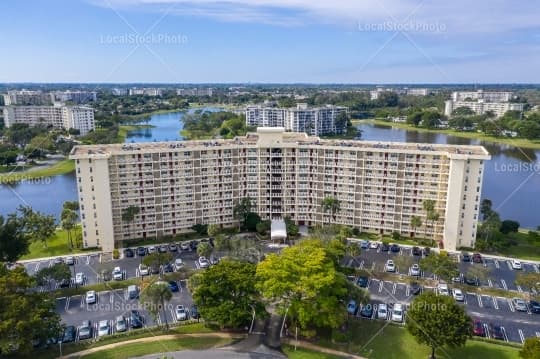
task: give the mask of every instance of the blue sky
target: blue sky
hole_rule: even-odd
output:
[[[238,0],[233,1],[195,0],[6,0],[3,4],[0,17],[3,50],[0,59],[0,82],[267,82],[350,83],[540,83],[540,5],[536,1],[466,0],[443,1],[433,0]]]

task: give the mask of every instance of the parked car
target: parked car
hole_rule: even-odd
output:
[[[168,282],[169,288],[171,291],[172,292],[177,292],[179,291],[179,287],[177,283],[174,281],[170,281]]]
[[[492,338],[495,339],[501,340],[505,340],[504,331],[503,333],[503,328],[499,325],[490,324],[489,328],[489,332]]]
[[[172,264],[170,263],[165,263],[162,267],[163,274],[164,273],[170,273],[174,271],[174,268]]]
[[[178,248],[176,244],[172,243],[170,244],[169,245],[169,251],[172,252],[177,252]]]
[[[155,246],[149,246],[147,250],[148,254],[153,254],[157,252],[157,250]]]
[[[392,321],[397,322],[403,322],[403,305],[398,303],[396,304],[394,304],[393,307],[391,317]]]
[[[415,263],[410,268],[410,275],[413,276],[420,276],[420,269],[419,265]]]
[[[65,264],[64,263],[64,259],[61,257],[55,257],[53,261],[53,265]]]
[[[456,288],[457,289],[453,289],[452,292],[454,299],[459,302],[463,302],[464,300],[464,296],[461,290]]]
[[[215,265],[219,263],[219,258],[217,256],[211,255],[209,260],[211,265]]]
[[[369,247],[370,242],[367,240],[362,240],[360,243],[360,248],[363,249],[368,249]]]
[[[471,257],[469,253],[462,253],[461,256],[463,262],[469,262],[471,261]]]
[[[529,302],[529,307],[532,313],[539,314],[540,314],[540,303],[536,301],[532,300],[530,301]]]
[[[96,292],[93,290],[86,292],[85,300],[86,304],[92,304],[96,303],[97,298],[96,297]]]
[[[84,273],[80,272],[77,272],[75,276],[75,284],[78,285],[84,285],[85,280],[85,276]]]
[[[139,289],[137,285],[129,285],[127,290],[129,299],[135,299],[139,297]]]
[[[392,244],[390,248],[390,251],[394,253],[396,253],[400,252],[400,248],[399,245],[396,244]]]
[[[142,328],[143,326],[143,319],[139,312],[136,310],[132,310],[130,316],[130,324],[131,328]]]
[[[373,306],[370,304],[365,304],[367,305],[363,305],[360,311],[360,316],[366,318],[372,318],[373,316]]]
[[[158,252],[161,253],[165,253],[169,250],[168,249],[167,245],[160,245],[158,248]]]
[[[152,264],[154,265],[150,266],[150,270],[151,274],[159,274],[160,272],[160,266],[156,264]]]
[[[78,330],[79,336],[79,340],[86,339],[88,339],[92,337],[92,328],[90,320],[84,320],[81,326],[79,326]]]
[[[355,315],[357,311],[358,307],[356,301],[352,300],[350,300],[347,305],[347,310],[348,314],[353,315]]]
[[[425,257],[429,256],[430,254],[430,248],[428,247],[424,247],[422,251],[422,255]]]
[[[511,267],[515,270],[520,270],[522,269],[522,265],[521,261],[520,261],[516,259],[512,259],[511,262]]]
[[[63,334],[60,339],[62,343],[66,343],[75,341],[76,337],[76,330],[75,326],[71,325],[65,327]]]
[[[479,285],[479,281],[478,278],[474,277],[472,277],[464,276],[464,282],[469,285],[477,286]]]
[[[182,251],[189,251],[191,250],[190,241],[185,241],[180,244],[180,247]]]
[[[174,267],[175,271],[177,271],[181,270],[184,266],[184,264],[181,258],[177,258],[174,263]]]
[[[378,249],[379,245],[379,243],[375,241],[371,241],[370,244],[369,248],[372,249]]]
[[[390,247],[389,246],[388,244],[384,243],[382,243],[381,247],[381,251],[384,252],[388,252]]]
[[[128,258],[134,257],[134,251],[132,249],[128,248],[124,250],[124,256]]]
[[[422,288],[420,284],[416,282],[411,282],[410,285],[410,294],[415,295],[417,295],[421,293],[421,288]]]
[[[146,276],[150,274],[149,267],[141,263],[138,267],[139,271],[139,276]]]
[[[472,257],[473,262],[476,263],[482,263],[483,259],[482,261],[482,256],[478,253],[474,253]]]
[[[197,250],[199,242],[195,240],[193,240],[189,242],[190,248],[190,250],[195,251]]]
[[[377,318],[386,320],[388,316],[388,309],[386,304],[380,304],[378,305],[377,314]]]
[[[202,257],[199,257],[198,261],[200,268],[208,268],[210,265],[209,261],[204,256],[200,256]]]
[[[100,320],[98,324],[98,337],[104,336],[109,334],[110,333],[110,329],[108,320]]]
[[[117,332],[123,332],[127,330],[127,323],[125,317],[121,315],[116,317],[115,330]]]
[[[514,305],[515,310],[522,312],[526,312],[528,309],[526,302],[523,299],[519,298],[513,298],[512,301],[513,307]]]
[[[446,295],[446,296],[450,295],[448,285],[445,283],[439,283],[437,287],[437,293],[440,295]]]
[[[183,305],[177,305],[176,308],[175,312],[176,314],[176,319],[180,321],[186,320],[188,319],[188,315],[187,311]]]
[[[368,277],[359,276],[357,280],[357,285],[363,288],[367,288],[368,286],[369,281]]]
[[[385,271],[388,272],[395,272],[396,269],[393,260],[387,260],[385,267]]]
[[[419,256],[421,255],[421,251],[419,247],[415,246],[413,247],[412,248],[412,254],[415,256]]]
[[[58,284],[59,287],[62,288],[67,288],[69,287],[71,282],[70,279],[62,279]]]
[[[103,281],[110,281],[112,278],[110,270],[106,269],[102,269],[100,273],[100,276]]]
[[[138,247],[137,250],[137,255],[140,256],[145,256],[147,253],[147,249],[144,247]]]
[[[75,263],[75,257],[73,256],[69,256],[67,257],[66,258],[65,264],[66,263],[68,265],[74,265]]]
[[[475,336],[479,336],[483,337],[485,336],[485,332],[484,325],[480,320],[476,319],[474,319],[473,322],[473,333]]]
[[[191,318],[195,319],[199,319],[200,318],[200,314],[196,305],[193,305],[190,310],[190,314]]]
[[[123,280],[123,273],[120,267],[115,267],[113,270],[112,275],[114,280]]]

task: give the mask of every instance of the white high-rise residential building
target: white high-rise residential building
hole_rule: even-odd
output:
[[[45,93],[41,91],[17,90],[12,90],[3,95],[4,99],[4,106],[17,105],[47,105],[52,104],[51,98],[49,93]]]
[[[522,112],[524,108],[524,104],[520,103],[500,102],[484,102],[483,100],[473,101],[460,101],[447,100],[445,103],[445,110],[444,112],[446,116],[451,116],[454,110],[460,107],[465,107],[470,109],[477,114],[480,115],[487,113],[489,111],[494,113],[496,117],[500,117],[504,115],[507,111],[517,111]]]
[[[513,92],[506,92],[496,91],[498,92],[478,90],[476,91],[457,91],[452,93],[452,101],[467,101],[484,100],[484,102],[506,102],[510,101],[513,97]]]
[[[57,91],[51,92],[51,98],[54,103],[56,101],[65,102],[69,101],[75,103],[80,104],[97,101],[97,91],[74,91],[68,90],[66,91]]]
[[[79,130],[81,135],[85,135],[90,131],[95,129],[94,118],[94,111],[91,107],[77,106],[64,106],[56,105],[54,106],[5,106],[3,110],[5,127],[10,127],[16,123],[24,123],[30,126],[45,125],[49,125],[55,128],[71,129],[70,128]]]
[[[211,88],[193,88],[185,89],[181,88],[183,89],[177,89],[176,92],[178,96],[194,96],[198,97],[207,96],[212,96],[213,94],[213,89]]]
[[[245,111],[247,126],[264,127],[284,127],[287,131],[298,132],[304,132],[314,135],[326,135],[338,133],[343,133],[346,129],[346,123],[338,124],[336,120],[339,114],[348,111],[346,107],[327,105],[323,107],[310,107],[306,104],[298,104],[296,108],[287,108],[271,107],[262,105],[254,106],[248,106]]]
[[[427,88],[409,88],[405,89],[405,95],[416,96],[426,96],[432,93],[433,91]]]
[[[162,96],[163,92],[163,89],[159,88],[133,88],[129,89],[129,94],[130,96],[135,95],[144,95],[154,97],[158,97]]]
[[[325,140],[302,133],[285,132],[284,128],[259,128],[255,133],[229,140],[221,140],[75,146],[69,156],[76,161],[76,173],[83,231],[84,247],[98,247],[111,252],[116,242],[136,238],[155,238],[189,231],[194,224],[216,224],[228,227],[238,225],[233,216],[233,208],[242,198],[251,197],[256,212],[264,219],[290,218],[300,225],[310,226],[335,223],[358,228],[362,231],[389,234],[396,231],[402,234],[436,239],[448,250],[475,245],[484,163],[490,156],[482,146],[436,145],[345,140]],[[423,201],[434,200],[439,220],[430,222],[423,208]],[[321,204],[329,196],[340,201],[340,210],[335,213],[325,212]],[[138,208],[132,220],[122,219],[128,208]],[[418,228],[411,227],[412,216],[419,216],[424,224]]]
[[[124,88],[113,88],[111,91],[113,95],[118,96],[124,96],[128,95],[128,89]]]

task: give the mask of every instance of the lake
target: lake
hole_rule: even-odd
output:
[[[501,218],[518,220],[523,227],[536,228],[540,223],[540,216],[537,211],[536,200],[540,200],[540,151],[513,147],[508,145],[496,144],[441,134],[400,129],[366,123],[357,125],[361,131],[364,140],[453,144],[483,144],[492,156],[492,160],[486,162],[482,197],[491,199],[496,210],[501,214]],[[13,211],[22,204],[27,204],[38,210],[58,216],[64,201],[77,199],[75,180],[73,173],[54,177],[22,182],[11,185],[0,185],[0,214],[4,215]],[[181,139],[179,132],[183,127],[182,118],[185,112],[175,112],[173,113],[155,114],[150,117],[147,123],[156,127],[129,132],[125,142],[173,141]],[[209,111],[218,111],[218,108],[204,108]]]

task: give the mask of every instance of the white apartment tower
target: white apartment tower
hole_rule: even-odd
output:
[[[342,140],[325,140],[302,133],[285,132],[284,128],[259,128],[256,132],[230,140],[223,140],[75,146],[69,157],[76,161],[76,172],[85,247],[98,247],[111,252],[116,241],[138,238],[154,238],[188,231],[194,224],[217,224],[227,227],[237,225],[233,215],[233,207],[241,198],[250,197],[258,214],[264,219],[289,217],[299,224],[311,226],[319,224],[339,223],[371,232],[387,234],[397,231],[403,234],[435,238],[448,250],[474,246],[476,234],[484,164],[491,157],[482,146],[429,145]],[[434,200],[440,219],[434,223],[428,222],[421,203],[428,199]],[[340,202],[341,210],[333,215],[322,210],[321,203],[325,197],[336,197]],[[133,220],[123,221],[122,214],[133,205],[140,210]],[[411,216],[420,216],[425,225],[415,230],[410,226]]]
[[[3,95],[4,101],[4,106],[17,105],[47,105],[52,104],[51,97],[48,93],[45,93],[41,91],[19,90],[12,90]]]

